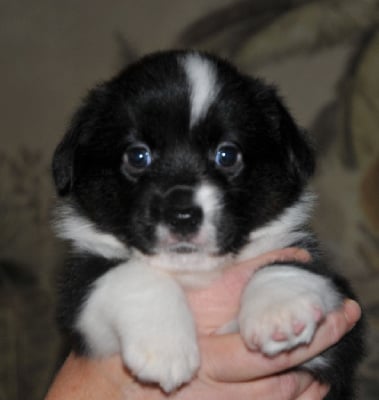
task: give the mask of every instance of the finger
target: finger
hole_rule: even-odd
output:
[[[293,261],[304,262],[308,262],[312,259],[310,253],[306,250],[301,248],[295,247],[289,247],[287,248],[278,249],[268,252],[264,253],[254,258],[238,263],[237,265],[252,264],[261,265],[270,264],[276,262],[280,262],[292,260]]]
[[[288,372],[290,373],[280,374],[253,382],[251,382],[251,386],[255,386],[254,390],[261,390],[260,395],[256,398],[271,400],[292,400],[296,399],[303,394],[309,391],[309,388],[315,383],[314,379],[310,374],[302,372]],[[257,382],[261,384],[257,386]]]
[[[325,384],[321,384],[321,383],[317,381],[313,381],[312,383],[300,396],[296,397],[296,400],[321,400],[325,398],[325,397],[328,393],[330,389],[330,387],[329,386]]]
[[[289,247],[287,248],[279,249],[272,251],[264,253],[256,257],[240,262],[235,265],[230,269],[226,271],[225,275],[227,278],[229,274],[236,275],[240,273],[245,273],[249,279],[253,272],[262,267],[266,265],[275,263],[277,262],[294,261],[307,263],[311,260],[311,256],[309,252],[304,249],[299,248],[295,247]]]
[[[217,291],[221,289],[233,287],[235,282],[239,286],[241,285],[241,281],[246,282],[256,270],[266,265],[278,262],[288,261],[309,262],[311,258],[310,254],[306,250],[295,247],[290,247],[288,248],[280,249],[268,252],[247,260],[234,264],[232,268],[227,269],[220,279],[218,279],[205,289],[201,290],[195,290],[194,292],[197,296],[211,291]]]
[[[203,356],[202,368],[204,369],[204,373],[209,375],[214,381],[231,382],[246,381],[278,373],[287,369],[301,364],[308,360],[313,358],[334,344],[355,325],[361,314],[360,306],[354,300],[347,300],[344,304],[343,308],[328,315],[318,328],[312,341],[309,345],[302,345],[291,351],[281,353],[274,357],[268,357],[259,352],[252,352],[248,350],[242,341],[241,335],[237,334],[208,337],[202,337],[199,342]]]
[[[225,399],[235,398],[242,399],[278,400],[292,400],[296,399],[304,393],[307,393],[314,382],[314,378],[309,374],[301,372],[290,372],[284,374],[276,375],[252,381],[235,384],[231,384],[225,385],[224,391],[229,391],[229,393],[225,393]]]

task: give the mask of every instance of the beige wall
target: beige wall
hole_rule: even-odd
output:
[[[38,0],[34,1],[10,0],[2,0],[0,4],[0,75],[1,79],[0,112],[0,147],[13,148],[25,144],[35,147],[51,150],[64,130],[68,117],[85,91],[96,82],[107,78],[119,68],[122,63],[121,51],[116,36],[121,34],[139,54],[170,47],[179,31],[190,22],[204,13],[226,3],[226,0],[167,0],[151,1],[147,0],[75,1]]]

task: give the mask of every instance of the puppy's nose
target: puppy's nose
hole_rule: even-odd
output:
[[[171,230],[177,233],[184,234],[184,235],[196,232],[201,222],[202,218],[202,211],[200,207],[194,207],[188,208],[173,207],[166,210],[164,218],[166,223],[168,224]]]
[[[162,216],[164,221],[170,228],[173,232],[186,235],[193,233],[197,231],[202,221],[203,215],[202,209],[194,203],[193,197],[194,197],[193,189],[185,186],[180,186],[172,189],[165,195],[163,212]]]

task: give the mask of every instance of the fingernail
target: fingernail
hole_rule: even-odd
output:
[[[320,387],[319,391],[321,396],[322,396],[323,399],[328,393],[330,389],[330,386],[325,384],[322,384]]]
[[[361,309],[358,303],[354,300],[350,299],[346,299],[344,303],[344,315],[346,319],[349,324],[354,326],[359,319],[361,315]]]
[[[300,261],[307,262],[311,260],[311,256],[310,256],[309,252],[303,249],[299,248],[295,253],[295,258],[299,260]]]

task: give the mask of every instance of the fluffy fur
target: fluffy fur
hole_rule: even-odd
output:
[[[157,383],[168,393],[191,380],[200,364],[194,323],[182,287],[206,285],[235,262],[275,249],[293,245],[303,246],[313,254],[309,264],[268,265],[253,276],[242,297],[240,315],[223,330],[233,326],[239,330],[247,346],[272,355],[311,341],[319,321],[329,312],[339,307],[346,296],[354,297],[347,283],[328,268],[314,237],[307,227],[313,201],[307,185],[314,169],[313,152],[304,133],[298,128],[273,88],[256,79],[243,75],[228,63],[208,54],[190,51],[155,53],[129,66],[113,79],[98,86],[90,92],[74,116],[68,131],[54,154],[53,173],[60,200],[57,210],[56,227],[59,236],[71,242],[73,249],[61,277],[59,319],[62,328],[71,338],[75,350],[99,357],[120,352],[127,367],[142,381]],[[302,367],[332,386],[329,399],[352,400],[354,372],[362,354],[362,328],[360,322],[338,344]]]

